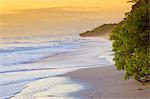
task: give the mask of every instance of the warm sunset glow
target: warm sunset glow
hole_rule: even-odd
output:
[[[41,8],[58,7],[70,6],[83,7],[100,7],[102,9],[127,9],[131,8],[129,6],[131,5],[127,4],[127,0],[0,0],[1,4],[0,9],[4,10],[21,9],[30,9]]]
[[[114,23],[118,22],[122,19],[124,18],[124,13],[130,11],[131,5],[132,4],[127,3],[127,0],[0,0],[0,14],[1,18],[0,22],[1,32],[2,35],[10,35],[14,33],[15,34],[23,35],[30,34],[59,33],[79,33],[98,26],[105,23]]]

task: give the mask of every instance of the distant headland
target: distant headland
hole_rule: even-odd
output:
[[[79,35],[82,37],[89,37],[102,36],[106,36],[110,35],[113,29],[114,28],[119,24],[115,23],[111,23],[113,24],[109,23],[111,24],[104,24],[92,30],[84,32]]]

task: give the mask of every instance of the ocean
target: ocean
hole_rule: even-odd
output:
[[[45,36],[33,36],[27,37],[5,38],[1,38],[0,41],[0,98],[3,99],[12,98],[16,96],[20,93],[26,95],[30,95],[30,96],[39,94],[39,93],[47,91],[48,89],[49,88],[55,85],[55,87],[58,83],[54,82],[55,81],[59,81],[59,86],[60,87],[64,86],[64,83],[66,83],[70,82],[71,86],[75,86],[79,89],[83,87],[81,85],[79,86],[68,78],[58,77],[58,75],[60,75],[77,70],[83,68],[87,68],[107,66],[114,63],[112,62],[113,54],[111,45],[111,41],[101,38],[89,38],[91,37],[85,38],[77,36],[73,36],[51,35],[47,35]],[[37,84],[35,87],[31,88],[30,87],[31,84]],[[48,81],[51,83],[42,84],[44,83],[36,83],[39,82],[46,82]],[[53,87],[53,91],[57,89],[58,87],[58,86],[54,88]],[[65,92],[63,89],[62,93],[59,92],[60,95]],[[55,94],[52,95],[58,94],[56,91]],[[29,88],[30,90],[32,92],[29,92]],[[69,92],[67,91],[66,91],[67,94]],[[20,99],[18,98],[13,98],[16,99]],[[28,98],[23,98],[26,99],[30,99]],[[76,90],[78,89],[74,89],[74,91]]]

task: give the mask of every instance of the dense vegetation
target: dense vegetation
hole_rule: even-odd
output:
[[[85,37],[91,36],[89,37],[93,36],[97,36],[110,35],[110,33],[112,33],[113,28],[117,26],[117,24],[104,24],[90,31],[86,31],[86,32],[80,34],[80,36]]]
[[[132,8],[131,12],[127,13],[126,14],[126,18],[124,18],[123,22],[122,20],[119,24],[113,31],[112,35],[110,37],[113,42],[113,51],[115,52],[114,56],[115,55],[114,59],[117,70],[124,70],[125,72],[125,79],[133,78],[139,81],[146,82],[146,81],[150,81],[150,19],[149,21],[150,15],[149,17],[150,11],[150,5],[149,0],[132,0],[130,1],[135,3],[132,7]]]

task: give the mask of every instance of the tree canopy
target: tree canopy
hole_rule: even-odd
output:
[[[131,12],[127,13],[126,16],[113,31],[113,32],[110,38],[113,42],[113,49],[115,57],[114,58],[115,65],[118,71],[119,70],[124,70],[125,72],[125,79],[133,78],[139,81],[145,82],[150,80],[150,19],[149,21],[150,15],[149,17],[150,11],[150,5],[149,0],[133,0],[131,1],[136,3],[132,6],[132,8]]]

